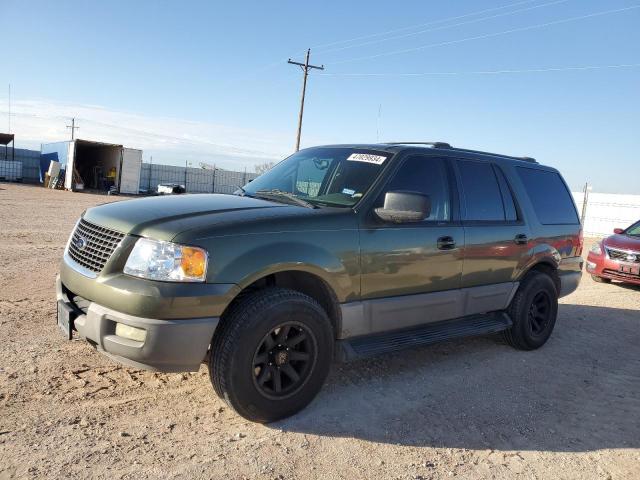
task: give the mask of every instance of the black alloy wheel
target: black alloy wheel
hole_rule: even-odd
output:
[[[551,300],[549,297],[548,292],[542,290],[535,295],[531,303],[528,316],[532,333],[535,337],[545,332],[550,319],[551,307]]]
[[[271,399],[282,398],[296,393],[306,382],[317,358],[317,341],[312,331],[301,323],[293,322],[288,322],[273,329],[263,338],[253,357],[253,376],[256,387],[261,394]]]

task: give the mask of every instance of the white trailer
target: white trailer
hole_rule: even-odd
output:
[[[76,139],[71,141],[43,144],[41,148],[41,158],[60,162],[61,168],[65,170],[64,188],[72,191],[84,189],[107,191],[112,187],[116,188],[118,192],[126,194],[139,194],[139,186],[142,163],[142,150],[127,148],[120,145]]]

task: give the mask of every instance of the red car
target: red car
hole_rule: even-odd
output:
[[[614,235],[608,237],[592,246],[587,257],[587,270],[596,282],[608,282],[616,280],[640,285],[640,220],[626,229],[615,228]]]

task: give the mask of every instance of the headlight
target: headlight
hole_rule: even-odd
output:
[[[124,273],[134,276],[153,280],[183,282],[205,282],[208,258],[207,253],[203,248],[184,246],[169,242],[140,238],[136,243],[128,258],[124,268]]]
[[[591,246],[590,251],[591,252],[598,255],[602,254],[601,242],[597,242]]]

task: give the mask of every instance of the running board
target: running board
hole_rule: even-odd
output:
[[[459,319],[437,322],[407,329],[369,335],[338,341],[336,354],[338,361],[348,361],[419,346],[429,345],[440,342],[463,337],[491,334],[508,329],[512,324],[510,317],[504,312],[496,312],[491,314],[469,316]]]

